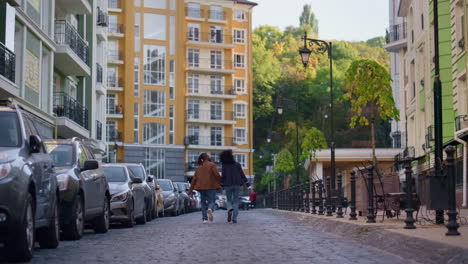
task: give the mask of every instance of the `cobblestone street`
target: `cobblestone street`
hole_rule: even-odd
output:
[[[169,217],[157,219],[143,226],[137,226],[132,229],[115,227],[108,234],[100,235],[89,232],[79,241],[62,241],[58,249],[52,250],[37,250],[32,263],[64,263],[68,264],[79,263],[208,263],[393,263],[411,263],[393,255],[388,254],[382,251],[342,239],[326,233],[316,231],[310,226],[306,226],[283,216],[275,216],[263,210],[240,211],[238,225],[227,224],[225,219],[226,211],[216,211],[214,223],[205,225],[201,223],[199,212],[184,215],[177,217]]]

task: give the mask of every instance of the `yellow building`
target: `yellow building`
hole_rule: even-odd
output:
[[[218,161],[218,153],[225,149],[232,149],[237,160],[243,165],[246,175],[253,175],[252,94],[252,76],[251,13],[255,3],[241,0],[139,0],[129,1],[109,0],[107,121],[106,128],[109,162],[136,162],[144,164],[149,173],[157,177],[183,181],[193,176],[194,162],[201,152],[208,152],[214,161]]]

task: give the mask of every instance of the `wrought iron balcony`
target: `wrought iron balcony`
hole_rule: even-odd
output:
[[[73,121],[88,130],[88,110],[82,105],[77,101],[64,92],[54,92],[53,108],[53,112],[59,117],[65,117]]]
[[[100,121],[96,120],[96,139],[98,140],[102,140],[102,123]]]
[[[102,84],[103,80],[103,70],[102,66],[98,63],[96,63],[96,82]]]
[[[108,142],[121,142],[122,140],[122,136],[120,132],[117,132],[114,128],[114,130],[111,129],[107,131],[106,140]]]
[[[15,82],[15,62],[16,58],[15,54],[0,42],[0,74],[12,82]]]
[[[187,110],[186,115],[187,120],[196,121],[234,121],[235,117],[234,112],[230,111],[222,111],[200,110],[196,110],[191,109]]]
[[[236,95],[235,90],[232,85],[213,85],[210,83],[199,83],[197,87],[195,89],[194,84],[188,83],[187,82],[188,92],[190,95],[199,96],[205,96],[209,97],[211,96],[215,97],[222,96],[227,96],[231,97]]]
[[[406,39],[407,35],[407,30],[406,23],[401,23],[403,24],[391,25],[387,32],[386,40],[388,44],[389,43]]]
[[[219,147],[226,146],[233,146],[233,138],[231,137],[222,137],[222,135],[204,136],[200,136],[192,135],[186,137],[184,142],[186,145],[207,146]]]
[[[67,21],[63,20],[55,20],[55,42],[59,45],[64,45],[69,47],[83,62],[88,63],[88,46],[87,44],[73,26],[70,25]]]
[[[231,74],[236,72],[233,68],[232,60],[228,60],[222,59],[220,60],[216,58],[198,58],[189,54],[187,61],[188,70],[196,72],[211,72],[224,73]]]
[[[123,88],[123,80],[122,78],[118,78],[115,76],[108,76],[107,81],[107,87],[112,89],[113,88]]]

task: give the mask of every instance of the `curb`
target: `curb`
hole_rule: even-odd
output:
[[[463,248],[423,239],[400,234],[385,230],[386,226],[365,226],[328,219],[319,218],[307,213],[297,212],[283,211],[272,209],[265,209],[265,212],[278,216],[287,217],[306,225],[311,225],[318,231],[330,233],[345,239],[350,240],[376,248],[401,257],[401,258],[427,264],[431,263],[438,264],[444,263],[455,264],[468,263],[468,249]]]

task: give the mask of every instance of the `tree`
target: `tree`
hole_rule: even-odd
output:
[[[364,59],[354,61],[348,69],[345,75],[345,86],[346,92],[344,95],[345,100],[348,100],[351,104],[352,118],[351,116],[350,127],[353,128],[357,125],[366,126],[370,124],[371,130],[372,151],[374,167],[378,170],[377,165],[377,160],[375,154],[375,126],[376,118],[380,117],[383,121],[392,118],[398,121],[399,117],[399,112],[395,105],[392,92],[390,72],[380,64],[374,60]]]
[[[301,160],[304,161],[308,159],[312,159],[311,160],[316,158],[316,153],[321,150],[327,148],[327,143],[325,137],[322,132],[318,129],[314,127],[313,127],[306,132],[301,145],[302,152],[301,156]]]
[[[300,24],[298,25],[302,26],[305,25],[309,25],[312,32],[308,32],[311,33],[313,35],[317,36],[318,34],[318,21],[315,16],[315,15],[311,10],[311,5],[307,5],[307,4],[303,6],[303,11],[299,19]]]
[[[282,149],[278,154],[276,160],[276,165],[274,169],[276,171],[286,174],[293,172],[295,168],[294,166],[293,157],[291,153],[288,149]]]

